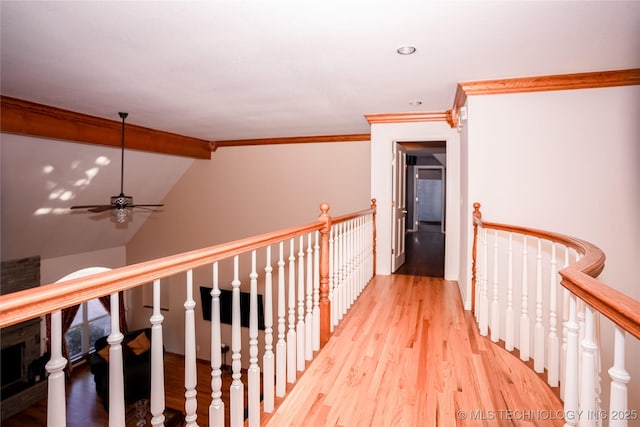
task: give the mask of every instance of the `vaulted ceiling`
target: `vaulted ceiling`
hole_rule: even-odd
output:
[[[364,114],[446,110],[451,108],[457,83],[465,81],[636,68],[640,66],[640,2],[582,1],[529,2],[441,1],[234,1],[130,2],[0,1],[0,90],[2,95],[117,121],[117,111],[129,111],[128,123],[209,141],[330,134],[358,134],[370,132]],[[39,208],[60,208],[50,198],[52,190],[24,174],[39,174],[48,161],[55,162],[55,183],[74,183],[101,155],[112,160],[73,202],[93,203],[92,194],[114,194],[118,181],[117,149],[48,141],[2,134],[2,259],[18,237],[7,232],[18,228],[31,246],[60,239],[31,233],[58,228],[66,235],[79,231],[60,221],[77,215],[32,214]],[[136,172],[129,177],[133,194],[137,178],[151,175],[159,160],[176,173],[153,188],[144,185],[143,202],[157,202],[189,165],[187,159],[136,152]],[[51,256],[89,250],[98,241],[108,241],[108,245],[124,244],[135,230],[130,229],[115,239],[105,230],[85,232],[85,237],[61,250],[50,247],[40,253]],[[406,44],[417,47],[414,55],[402,56],[395,51]],[[56,222],[33,223],[45,219]]]

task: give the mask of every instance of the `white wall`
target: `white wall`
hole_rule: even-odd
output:
[[[460,212],[459,208],[460,188],[460,158],[459,135],[457,130],[451,128],[446,122],[423,122],[421,123],[377,124],[371,125],[371,197],[376,198],[378,207],[377,226],[377,274],[391,274],[392,211],[392,174],[391,165],[394,143],[406,141],[426,141],[445,140],[447,153],[446,184],[446,203],[447,207],[446,216],[447,232],[445,238],[445,280],[458,280],[459,266],[459,236]]]
[[[468,99],[468,183],[463,214],[470,215],[471,205],[476,201],[482,204],[483,218],[489,221],[517,224],[576,236],[598,245],[608,256],[601,280],[636,299],[640,299],[636,268],[640,240],[640,86],[626,87],[504,95],[474,96]],[[607,394],[609,380],[606,371],[610,365],[611,327],[603,323],[603,377]],[[629,354],[640,354],[639,340],[629,339]],[[636,387],[628,402],[640,402],[640,387]],[[640,364],[636,366],[631,374],[632,378],[640,378]],[[465,279],[466,294],[470,296],[470,274]],[[470,271],[471,257],[466,253],[466,270]],[[467,245],[468,252],[472,235],[469,231]],[[628,369],[632,358],[627,356]]]

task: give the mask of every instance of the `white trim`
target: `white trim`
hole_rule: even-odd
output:
[[[459,281],[460,273],[460,211],[461,163],[459,142],[460,136],[456,129],[451,129],[445,122],[423,122],[414,123],[372,124],[371,129],[371,197],[376,198],[378,207],[377,226],[377,274],[384,275],[391,274],[392,215],[391,196],[392,186],[391,165],[391,147],[397,142],[430,141],[434,140],[445,141],[447,153],[446,180],[446,213],[447,233],[445,239],[445,280]]]

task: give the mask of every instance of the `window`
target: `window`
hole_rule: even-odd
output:
[[[110,315],[104,308],[97,298],[81,304],[79,309],[69,329],[65,335],[70,359],[71,361],[75,361],[90,353],[94,348],[95,341],[99,338],[109,334],[111,328],[110,319]]]

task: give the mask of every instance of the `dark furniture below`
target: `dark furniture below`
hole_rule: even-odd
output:
[[[126,333],[122,343],[125,404],[130,404],[142,399],[148,399],[150,395],[151,370],[150,348],[145,349],[145,340],[140,334],[146,335],[146,344],[151,343],[151,329],[143,329]],[[109,372],[107,336],[97,339],[95,346],[96,352],[91,355],[90,362],[90,369],[94,377],[97,394],[102,398],[104,407],[108,412],[109,404]]]

